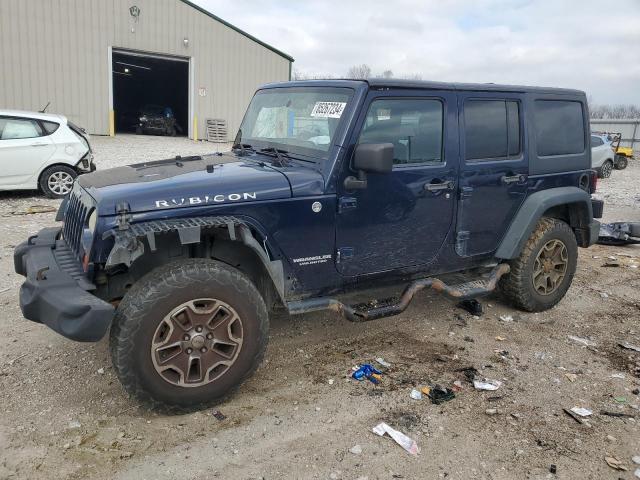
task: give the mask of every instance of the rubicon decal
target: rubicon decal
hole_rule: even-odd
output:
[[[155,203],[156,208],[191,205],[197,205],[214,203],[235,202],[245,200],[257,200],[257,192],[244,192],[242,193],[220,194],[214,195],[196,196],[173,198],[166,200],[156,200]]]

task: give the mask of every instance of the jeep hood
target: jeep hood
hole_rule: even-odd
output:
[[[266,163],[255,161],[239,161],[233,154],[169,159],[114,168],[79,176],[77,182],[97,201],[100,215],[112,215],[116,213],[116,206],[122,202],[128,202],[131,213],[140,212],[237,203],[288,198],[292,197],[292,188],[289,178],[284,171],[277,169]],[[316,184],[323,179],[318,172],[305,168],[306,174],[290,175],[303,185]],[[311,182],[309,176],[316,179]]]

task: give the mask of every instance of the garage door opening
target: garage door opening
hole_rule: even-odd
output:
[[[114,50],[112,54],[113,100],[115,131],[141,134],[186,136],[188,132],[189,104],[189,63],[187,59]]]

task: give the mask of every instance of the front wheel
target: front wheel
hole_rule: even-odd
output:
[[[551,218],[542,218],[521,252],[520,256],[510,262],[511,269],[510,273],[504,276],[500,283],[501,289],[512,304],[518,308],[531,312],[544,311],[554,306],[563,298],[570,286],[577,266],[577,244],[575,236],[569,225],[562,221]]]
[[[110,333],[110,350],[115,371],[126,390],[146,405],[171,410],[196,410],[220,402],[230,394],[255,371],[264,356],[268,337],[268,315],[263,299],[249,279],[236,269],[217,261],[200,259],[176,261],[150,272],[129,290],[118,307]]]

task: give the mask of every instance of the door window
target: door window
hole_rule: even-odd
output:
[[[585,137],[583,112],[581,103],[576,101],[552,100],[536,100],[534,111],[536,130],[536,136],[537,152],[539,156],[565,155],[582,153],[585,149]]]
[[[591,136],[591,147],[596,147],[600,146],[604,144],[604,142],[602,139],[602,138],[595,136]]]
[[[394,164],[438,164],[443,162],[443,104],[440,100],[428,99],[383,99],[373,101],[370,106],[367,115],[358,143],[392,143],[394,147]]]
[[[519,156],[521,151],[520,138],[520,119],[518,102],[501,100],[467,100],[464,105],[465,155],[465,160],[505,160]]]
[[[30,119],[13,118],[5,117],[0,117],[0,140],[20,139],[40,137],[43,133],[39,123],[37,121]]]

